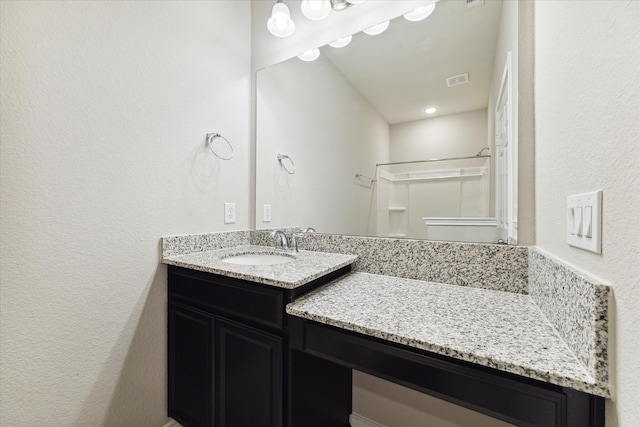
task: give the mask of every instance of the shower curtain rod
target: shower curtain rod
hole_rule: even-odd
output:
[[[390,165],[395,165],[415,163],[436,162],[442,161],[457,160],[469,159],[482,158],[490,158],[492,155],[471,155],[473,156],[456,157],[448,158],[430,159],[426,160],[406,161],[397,162],[383,163],[377,163],[375,167]]]

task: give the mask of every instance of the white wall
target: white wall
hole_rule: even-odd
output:
[[[163,235],[249,228],[250,84],[250,4],[244,1],[174,2],[41,2],[1,1],[0,6],[0,106],[1,147],[0,168],[1,281],[0,294],[0,424],[8,426],[143,426],[162,426],[166,421],[166,269],[160,263],[159,238]],[[236,146],[235,159],[224,163],[215,159],[204,149],[205,132],[221,132]],[[223,225],[223,202],[236,201],[239,217],[235,225]]]
[[[599,277],[614,287],[610,317],[610,376],[613,387],[613,399],[606,404],[607,427],[628,427],[640,425],[640,335],[638,331],[640,318],[640,201],[640,1],[592,1],[576,3],[567,1],[540,1],[535,3],[535,21],[536,215],[537,245],[556,256]],[[567,245],[565,235],[566,196],[593,190],[603,190],[602,255],[590,253]]]
[[[487,109],[466,112],[442,116],[415,121],[391,125],[390,130],[390,162],[410,160],[453,157],[472,156],[483,148],[488,146],[487,127]],[[436,170],[442,168],[441,163],[422,164]],[[443,167],[460,166],[460,163],[450,163]]]
[[[256,178],[257,228],[313,227],[319,232],[362,235],[375,232],[375,206],[370,181],[355,178],[356,172],[371,176],[375,173],[375,163],[389,161],[389,126],[376,110],[363,98],[329,60],[322,56],[313,62],[304,62],[295,58],[260,71],[257,78],[257,122]],[[277,154],[288,154],[294,162],[295,174],[289,174],[277,161]],[[272,221],[263,223],[263,204],[272,205]],[[283,163],[293,171],[291,163],[286,159]]]

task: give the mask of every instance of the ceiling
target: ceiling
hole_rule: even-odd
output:
[[[402,17],[396,18],[385,32],[376,36],[369,36],[362,33],[355,34],[350,45],[340,49],[325,46],[320,50],[343,74],[371,105],[391,124],[423,119],[427,117],[423,110],[431,105],[439,109],[435,115],[444,115],[487,108],[496,44],[499,31],[502,8],[502,0],[487,0],[483,6],[467,9],[463,0],[443,0],[438,2],[432,15],[422,21],[410,22]],[[469,72],[469,83],[449,88],[446,84],[446,78]]]

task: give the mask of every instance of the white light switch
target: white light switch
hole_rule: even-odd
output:
[[[601,253],[602,240],[601,231],[602,201],[602,191],[595,191],[595,192],[580,194],[567,197],[567,243],[572,246],[597,253]]]
[[[574,230],[573,234],[580,236],[582,235],[582,207],[577,205],[574,209]]]
[[[575,208],[573,207],[568,207],[567,210],[567,230],[570,235],[575,235]]]
[[[591,230],[592,212],[592,207],[590,206],[585,206],[584,208],[583,217],[583,221],[582,234],[584,237],[591,238],[592,236]]]

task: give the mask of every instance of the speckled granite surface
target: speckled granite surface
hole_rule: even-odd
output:
[[[251,231],[246,230],[235,231],[214,233],[179,235],[162,237],[162,258],[197,252],[213,250],[250,244],[250,237]]]
[[[311,234],[299,241],[300,252],[295,263],[266,266],[247,266],[222,263],[221,258],[235,254],[260,251],[272,252],[272,239],[268,230],[242,231],[163,237],[163,263],[200,270],[287,288],[293,288],[350,263],[358,256],[353,269],[362,273],[350,275],[348,279],[298,301],[288,309],[298,315],[382,338],[425,349],[476,363],[603,396],[608,396],[608,302],[610,288],[564,265],[536,248],[317,234]],[[363,276],[375,278],[360,289]],[[328,253],[307,257],[308,250]],[[288,235],[299,229],[286,229]]]
[[[529,248],[529,285],[530,295],[542,312],[593,377],[600,383],[608,383],[608,304],[611,288],[555,259],[537,248]]]
[[[268,285],[291,289],[295,288],[352,263],[356,260],[357,256],[319,252],[301,251],[296,253],[292,252],[277,251],[263,246],[244,245],[221,249],[190,253],[175,256],[163,257],[163,263],[252,281]],[[271,265],[240,265],[227,263],[222,259],[233,256],[260,253],[284,255],[293,259],[289,262]]]
[[[530,296],[521,294],[441,284],[362,273],[351,273],[287,305],[287,313],[323,323],[497,369],[602,396],[608,397],[608,384],[597,381],[577,358],[542,314]]]
[[[319,234],[311,234],[299,241],[299,247],[303,249],[357,255],[358,259],[354,266],[354,270],[363,272],[465,286],[521,293],[527,293],[528,255],[526,247],[502,245],[460,243],[417,240],[380,238]]]

